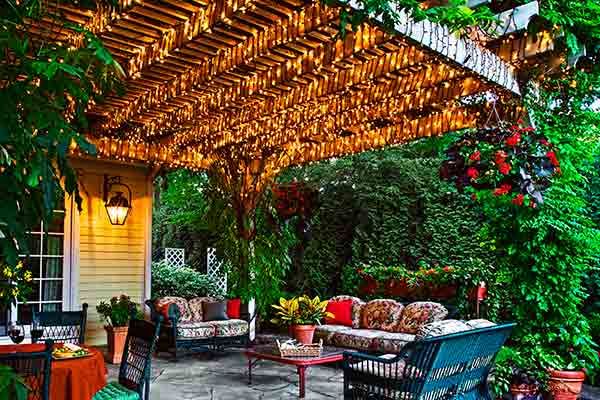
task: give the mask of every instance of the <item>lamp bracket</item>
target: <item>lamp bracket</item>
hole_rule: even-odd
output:
[[[126,188],[128,192],[128,198],[130,202],[132,198],[132,194],[131,190],[128,185],[121,182],[122,176],[110,176],[105,173],[103,184],[103,200],[105,204],[108,199],[109,194],[114,186],[121,186]]]

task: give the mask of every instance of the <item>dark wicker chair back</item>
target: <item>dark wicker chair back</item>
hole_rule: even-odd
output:
[[[49,390],[52,355],[52,348],[53,344],[52,340],[47,340],[44,351],[36,352],[26,352],[20,353],[0,354],[0,365],[5,365],[10,367],[22,378],[29,388],[28,396],[28,400],[49,400]]]
[[[384,359],[376,356],[358,353],[346,353],[344,363],[344,383],[345,399],[353,399],[386,400],[391,399],[414,400],[447,400],[458,398],[462,400],[491,399],[487,378],[497,353],[509,336],[514,324],[506,324],[426,339],[407,344],[400,354],[393,358]]]
[[[33,319],[43,328],[44,332],[41,340],[51,339],[57,342],[63,343],[82,344],[85,342],[85,333],[87,318],[88,303],[83,303],[81,311],[59,312],[34,312]]]
[[[141,399],[149,400],[151,360],[155,347],[160,328],[161,318],[160,316],[155,324],[142,320],[134,319],[130,320],[129,327],[119,373],[119,383],[123,386],[138,393]]]

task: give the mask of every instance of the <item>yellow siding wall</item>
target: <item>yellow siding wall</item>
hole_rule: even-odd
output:
[[[148,172],[146,168],[89,160],[74,160],[74,167],[78,170],[81,194],[83,199],[82,212],[73,211],[74,228],[72,234],[72,287],[74,291],[71,297],[76,304],[87,302],[89,307],[86,343],[99,345],[106,343],[106,334],[95,308],[100,301],[122,293],[127,293],[135,302],[140,303],[144,301],[145,273],[151,238],[150,233],[152,196],[148,181]],[[122,181],[132,189],[132,208],[124,226],[112,226],[109,221],[102,198],[103,182],[104,174],[122,176]]]

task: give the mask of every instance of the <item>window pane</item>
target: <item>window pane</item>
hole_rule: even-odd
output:
[[[63,257],[57,257],[55,258],[43,258],[42,263],[42,272],[44,278],[63,278],[63,273],[62,269],[63,267]]]
[[[42,300],[45,301],[62,300],[62,281],[42,281]]]
[[[57,311],[62,311],[62,303],[49,303],[51,304],[45,303],[47,304],[42,304],[42,311],[50,311],[48,312]]]
[[[58,236],[54,235],[45,235],[44,252],[45,255],[63,255],[63,235]]]
[[[54,212],[51,220],[48,226],[48,232],[59,233],[63,233],[64,231],[64,212]]]
[[[23,263],[25,269],[29,271],[31,271],[33,279],[34,278],[39,278],[40,276],[40,258],[39,256],[35,257],[31,256],[33,257],[25,258],[20,259]]]
[[[7,334],[7,330],[10,319],[9,318],[9,311],[5,310],[6,311],[0,311],[0,336],[6,336]]]
[[[39,301],[40,289],[40,281],[38,280],[34,280],[31,284],[32,291],[31,292],[27,297],[27,301],[31,302],[35,302]]]
[[[40,247],[41,243],[41,234],[37,233],[37,234],[33,233],[33,234],[28,235],[27,242],[27,249],[23,249],[23,254],[34,255],[39,255],[41,251]]]
[[[32,320],[34,310],[37,311],[39,310],[39,304],[19,304],[17,307],[17,322],[24,324],[30,324]]]

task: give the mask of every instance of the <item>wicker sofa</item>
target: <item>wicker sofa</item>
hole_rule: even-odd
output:
[[[216,300],[210,297],[199,297],[188,300],[180,297],[165,297],[154,300],[146,300],[146,305],[150,308],[152,320],[156,320],[160,314],[166,320],[162,325],[155,352],[169,352],[176,358],[183,352],[201,352],[219,349],[229,346],[247,346],[250,342],[250,327],[256,315],[242,314],[239,319],[233,319],[214,321],[208,321],[203,318],[203,310],[202,303]]]
[[[325,344],[345,348],[374,353],[399,353],[406,344],[427,336],[433,331],[446,334],[491,325],[488,321],[482,320],[466,321],[446,320],[441,323],[449,315],[448,306],[433,302],[414,302],[405,305],[399,302],[388,299],[379,299],[365,302],[358,298],[350,296],[336,296],[330,301],[352,300],[352,326],[326,324],[318,326],[315,332],[316,339],[322,339]]]

